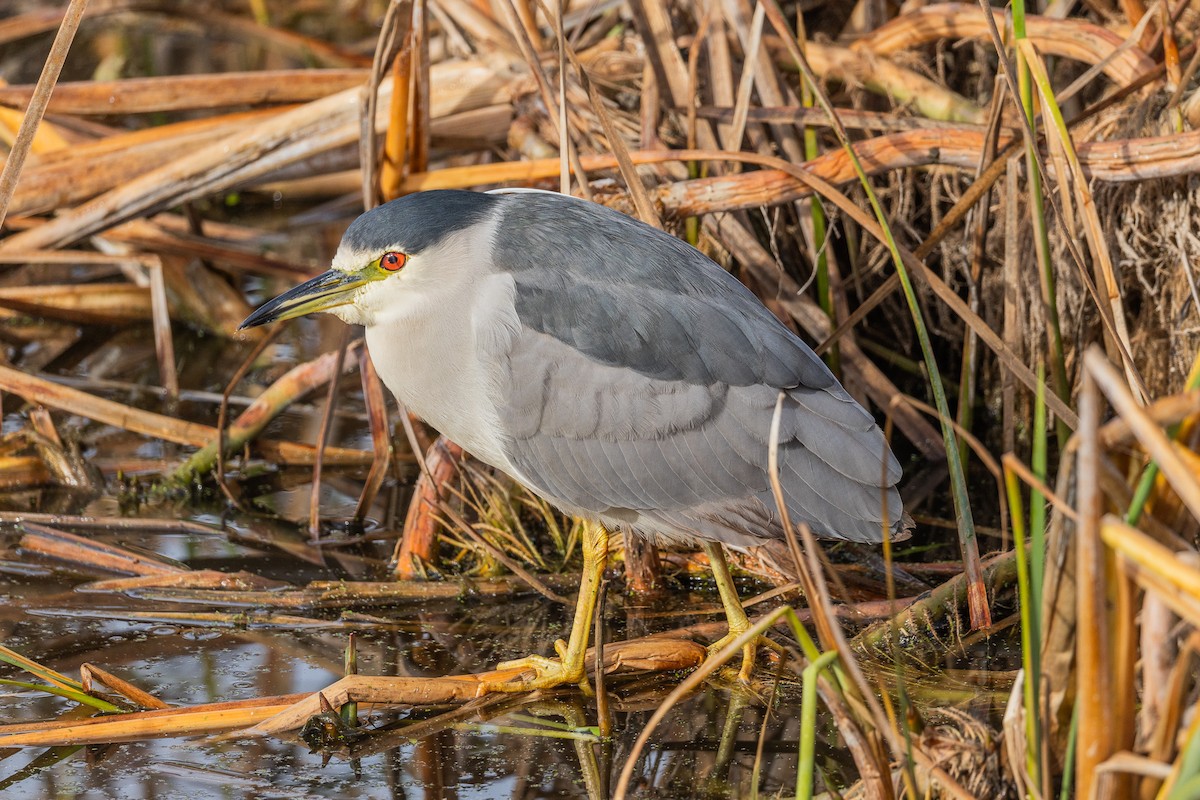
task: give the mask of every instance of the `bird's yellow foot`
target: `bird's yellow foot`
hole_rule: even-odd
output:
[[[534,673],[534,678],[522,677],[498,681],[486,681],[481,684],[479,693],[501,692],[516,693],[548,689],[569,685],[577,685],[587,690],[586,671],[582,657],[572,658],[565,641],[557,640],[554,647],[560,658],[556,659],[535,655],[499,664],[496,669],[503,671],[521,670]]]
[[[752,639],[743,646],[741,667],[737,674],[738,680],[744,683],[748,683],[752,675],[756,662],[758,647],[764,646],[772,650],[780,658],[784,657],[784,650],[782,646],[765,636],[760,635]],[[713,659],[728,645],[741,635],[742,631],[735,631],[731,630],[728,634],[709,646],[706,661]]]

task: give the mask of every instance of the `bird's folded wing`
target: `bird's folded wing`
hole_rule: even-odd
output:
[[[497,411],[505,436],[506,457],[534,490],[573,509],[637,522],[656,529],[672,528],[730,542],[730,532],[760,538],[781,536],[767,472],[770,428],[778,390],[767,386],[697,385],[648,377],[632,369],[600,364],[555,338],[527,329],[510,339],[507,357],[494,360]],[[792,518],[809,522],[823,535],[869,541],[880,539],[884,497],[888,499],[888,519],[900,520],[899,498],[892,487],[900,472],[874,422],[851,403],[823,390],[786,390],[780,429],[779,464],[781,482]]]

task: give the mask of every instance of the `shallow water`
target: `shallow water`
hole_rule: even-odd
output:
[[[556,702],[524,703],[488,719],[472,719],[413,741],[384,735],[325,753],[312,753],[295,735],[281,739],[169,739],[76,749],[24,748],[0,762],[0,796],[101,798],[434,797],[589,797],[605,789],[588,785],[587,772],[613,779],[634,739],[676,679],[653,677],[617,689],[613,740],[601,745],[584,729],[585,743],[546,736],[546,720],[583,728],[597,724],[595,702],[576,691],[563,692]],[[48,573],[5,576],[1,610],[7,646],[71,676],[83,662],[95,663],[170,703],[184,705],[319,690],[341,677],[347,631],[331,613],[327,627],[278,628],[272,625],[220,626],[165,621],[154,612],[200,612],[205,608],[69,590],[82,577],[25,556],[25,568],[46,567]],[[450,600],[371,610],[379,624],[358,626],[359,672],[374,675],[434,676],[486,669],[499,660],[545,650],[551,638],[565,634],[569,613],[537,597],[494,600]],[[669,714],[640,764],[638,797],[742,796],[748,790],[763,713],[762,703],[744,693],[709,687],[686,699]],[[712,594],[680,591],[663,595],[646,608],[613,596],[608,603],[607,640],[696,621],[690,609],[715,607]],[[214,537],[157,535],[159,551],[196,566],[277,574],[287,557],[256,555]],[[766,726],[760,790],[772,794],[794,788],[798,709],[785,708]],[[66,700],[18,691],[4,699],[7,721],[57,718],[71,706]],[[404,714],[363,714],[368,729],[401,723]],[[336,572],[292,564],[307,577],[328,577]],[[831,749],[825,755],[831,767],[846,759]],[[138,537],[122,534],[110,537],[134,545]]]

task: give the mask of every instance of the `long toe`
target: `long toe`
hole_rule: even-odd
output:
[[[524,658],[499,664],[497,669],[506,671],[522,670],[523,674],[511,679],[495,681],[483,681],[478,694],[485,694],[493,692],[516,693],[550,689],[568,685],[585,686],[586,671],[582,665],[569,665],[558,659],[552,659],[541,656],[533,655]]]
[[[749,682],[760,659],[759,648],[766,648],[773,652],[777,658],[783,658],[785,652],[782,646],[765,636],[756,636],[742,647],[740,668],[737,673],[737,679],[745,684]],[[721,639],[709,646],[706,663],[718,658],[721,652],[741,634],[732,631]],[[731,668],[729,663],[737,655],[730,655],[722,666],[726,668]]]

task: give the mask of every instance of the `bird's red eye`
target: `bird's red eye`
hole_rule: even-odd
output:
[[[407,257],[404,253],[396,252],[388,252],[381,257],[379,263],[385,270],[392,271],[398,271],[406,264]]]

